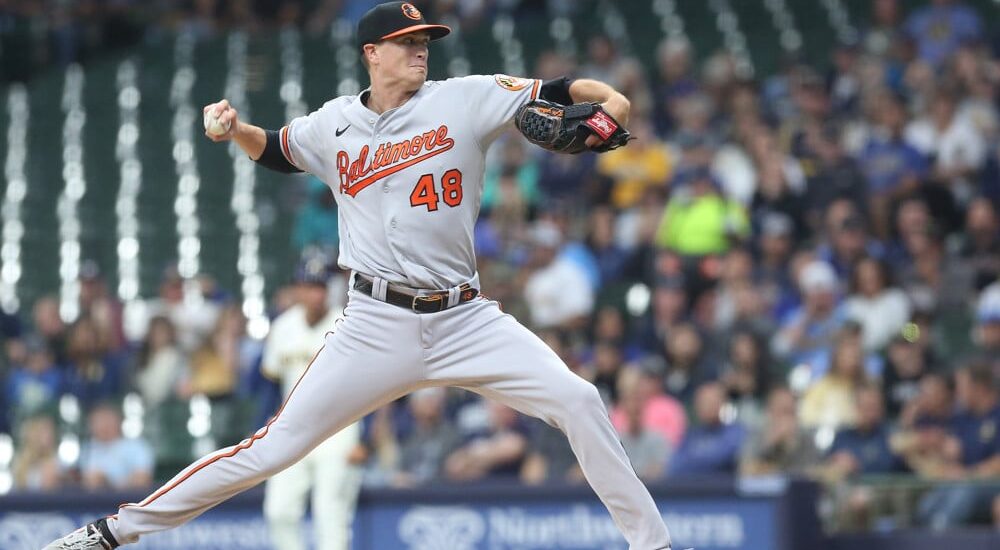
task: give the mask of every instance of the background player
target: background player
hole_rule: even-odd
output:
[[[510,124],[518,108],[540,96],[560,103],[599,102],[615,120],[626,124],[630,102],[608,85],[595,81],[558,79],[550,82],[504,76],[475,76],[426,83],[429,40],[445,37],[451,29],[426,23],[421,13],[409,3],[389,2],[371,9],[358,24],[358,41],[372,86],[357,96],[342,96],[274,133],[242,122],[225,99],[204,109],[227,130],[213,140],[234,140],[250,157],[275,170],[312,172],[328,184],[337,196],[341,240],[340,265],[353,270],[346,320],[325,336],[325,342],[274,418],[251,438],[197,461],[140,503],[122,505],[118,514],[91,524],[51,544],[48,549],[100,549],[138,541],[140,536],[180,525],[221,502],[294,464],[321,442],[378,407],[421,387],[450,385],[465,388],[542,419],[566,432],[583,472],[634,550],[670,549],[670,535],[647,489],[632,469],[596,388],[573,373],[544,342],[501,310],[496,302],[480,297],[472,235],[480,204],[486,150]]]
[[[279,550],[304,550],[308,547],[324,550],[345,550],[349,548],[350,534],[361,478],[357,460],[364,457],[364,449],[359,445],[360,429],[358,424],[352,424],[320,444],[302,460],[270,478],[265,485],[264,513],[274,547]],[[283,395],[287,397],[315,354],[315,345],[343,314],[329,307],[328,283],[330,272],[330,260],[321,253],[305,255],[297,270],[295,292],[296,304],[277,317],[273,323],[267,339],[262,364],[262,373],[281,384]],[[316,544],[307,547],[303,534],[302,523],[309,494]]]

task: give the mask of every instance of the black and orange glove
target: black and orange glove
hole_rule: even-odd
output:
[[[576,154],[588,149],[597,152],[606,152],[626,145],[631,138],[630,133],[623,127],[597,103],[582,103],[570,105],[563,105],[543,100],[535,100],[521,106],[515,114],[515,126],[529,141],[547,150],[562,153]],[[590,135],[595,135],[603,140],[598,146],[588,147],[585,142]]]

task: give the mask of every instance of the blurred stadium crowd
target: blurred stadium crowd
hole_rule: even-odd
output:
[[[476,240],[483,290],[547,342],[573,370],[599,387],[636,470],[649,482],[700,474],[809,475],[829,485],[837,526],[869,526],[882,509],[902,510],[899,521],[940,527],[1000,521],[1000,65],[997,31],[963,3],[939,0],[906,13],[895,0],[872,1],[872,22],[857,38],[834,49],[826,72],[790,59],[777,74],[746,78],[731,55],[716,52],[699,65],[688,41],[666,38],[657,52],[658,72],[649,74],[605,37],[594,36],[579,60],[546,51],[531,76],[546,78],[569,74],[606,80],[632,99],[631,146],[599,156],[545,155],[511,134],[492,148]],[[263,343],[247,337],[242,312],[206,277],[186,281],[168,268],[141,340],[126,339],[120,305],[108,291],[96,265],[81,270],[81,318],[64,325],[55,297],[37,300],[29,318],[4,317],[3,430],[13,435],[10,483],[15,490],[51,490],[78,484],[90,489],[142,487],[186,464],[189,454],[163,466],[163,430],[184,430],[163,421],[172,402],[190,403],[187,429],[203,443],[198,452],[238,441],[274,411],[276,390],[258,374]],[[564,437],[546,425],[459,391],[428,389],[385,408],[365,420],[366,484],[408,487],[431,482],[494,479],[527,483],[584,482]],[[52,61],[90,50],[91,22],[107,26],[129,19],[137,2],[26,2],[0,1],[2,26],[49,8]],[[206,29],[261,17],[297,20],[305,12],[298,2],[158,2],[176,8],[174,21]],[[323,183],[311,180],[312,200],[298,215],[294,247],[336,247],[336,209]],[[900,495],[856,480],[905,473],[921,490]],[[434,2],[436,10],[458,10],[468,21],[488,16],[493,1]],[[330,300],[342,308],[347,274],[334,271]],[[270,300],[275,315],[295,301],[292,284]],[[364,10],[371,2],[317,3],[315,10]]]

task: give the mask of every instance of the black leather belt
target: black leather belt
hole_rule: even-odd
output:
[[[448,309],[449,291],[437,291],[420,295],[413,295],[394,289],[389,285],[386,290],[385,302],[418,313],[435,313]],[[466,283],[459,287],[459,299],[456,305],[471,301],[478,296],[479,290]],[[371,297],[374,286],[372,282],[359,275],[355,277],[354,289]]]

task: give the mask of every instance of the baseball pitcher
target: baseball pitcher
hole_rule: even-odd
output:
[[[626,144],[629,101],[606,84],[591,80],[537,80],[498,75],[427,81],[428,42],[445,37],[451,29],[428,23],[412,4],[391,1],[372,8],[357,24],[357,46],[370,76],[370,87],[356,96],[343,96],[273,132],[240,121],[236,109],[224,100],[205,107],[207,135],[214,141],[235,141],[253,160],[276,171],[312,173],[327,183],[339,204],[340,264],[353,272],[344,321],[330,328],[313,359],[275,416],[250,438],[198,460],[142,501],[121,506],[117,512],[50,544],[47,549],[107,549],[138,541],[143,535],[175,527],[293,465],[322,442],[380,406],[424,386],[461,386],[545,421],[565,432],[585,476],[634,550],[669,550],[672,540],[654,501],[631,467],[595,387],[576,375],[536,336],[480,293],[472,235],[479,210],[486,151],[497,136],[514,123],[531,142],[569,154],[587,148],[600,151]]]

